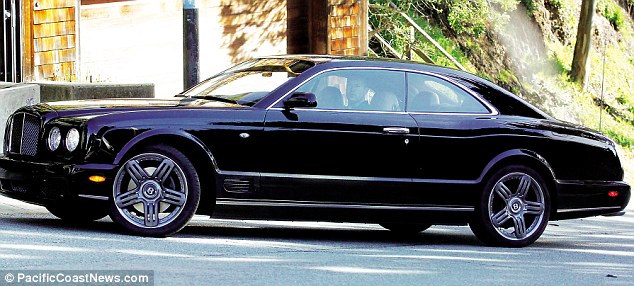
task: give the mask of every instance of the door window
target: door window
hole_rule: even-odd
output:
[[[490,113],[487,107],[472,95],[455,85],[442,79],[424,74],[408,73],[407,77],[408,83],[408,94],[407,111],[411,112],[434,113],[452,113],[475,114],[486,114]]]
[[[405,72],[377,70],[360,70],[340,70],[325,72],[312,79],[300,87],[297,91],[304,92],[311,92],[315,94],[317,99],[317,108],[324,109],[368,111],[403,111],[405,99]]]

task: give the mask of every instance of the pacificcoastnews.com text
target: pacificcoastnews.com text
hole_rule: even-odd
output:
[[[114,270],[89,270],[83,271],[69,270],[61,271],[63,270],[54,271],[50,270],[38,271],[14,270],[16,271],[5,270],[0,272],[3,278],[0,282],[5,285],[17,284],[21,285],[36,284],[46,285],[55,284],[91,284],[124,285],[154,285],[154,271],[141,270],[137,271],[125,270],[118,271]]]

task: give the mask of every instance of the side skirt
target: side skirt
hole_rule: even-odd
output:
[[[238,219],[284,220],[315,221],[344,222],[377,223],[411,223],[454,224],[466,224],[473,215],[474,208],[461,206],[430,206],[408,205],[381,205],[359,204],[347,204],[322,202],[285,201],[277,200],[218,199],[216,203],[215,211],[212,218]]]

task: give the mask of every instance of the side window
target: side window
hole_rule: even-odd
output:
[[[442,79],[427,75],[412,73],[407,73],[408,87],[408,94],[407,111],[412,112],[439,113],[465,113],[486,114],[491,113],[481,102],[465,91],[453,84]]]
[[[374,111],[403,111],[405,100],[405,72],[374,70],[359,70],[338,70],[326,72],[312,79],[300,87],[297,91],[314,93],[317,98],[317,108],[324,109],[347,110]]]

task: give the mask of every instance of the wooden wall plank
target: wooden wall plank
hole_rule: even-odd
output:
[[[55,50],[73,48],[75,47],[76,35],[63,35],[59,36],[40,38],[34,39],[34,48],[33,46],[35,52],[41,52]]]
[[[368,29],[364,22],[367,22],[367,16],[363,15],[367,1],[347,0],[329,0],[329,37],[329,54],[359,55],[367,53],[367,48],[363,47],[368,45],[362,42],[364,37],[359,37],[361,29]]]
[[[61,8],[59,9],[50,9],[44,10],[34,11],[33,19],[33,23],[35,24],[52,23],[56,22],[73,21],[75,20],[75,8]]]
[[[60,8],[71,7],[75,7],[77,1],[73,0],[34,0],[33,2],[33,6],[35,11],[51,9]]]
[[[74,34],[76,33],[75,28],[75,21],[70,21],[66,22],[50,23],[34,25],[33,37],[37,39],[38,38],[57,36]]]
[[[38,52],[34,53],[34,60],[35,66],[54,64],[66,62],[74,62],[76,59],[76,52],[74,48],[70,48],[72,49],[67,49],[55,50],[43,52]]]

